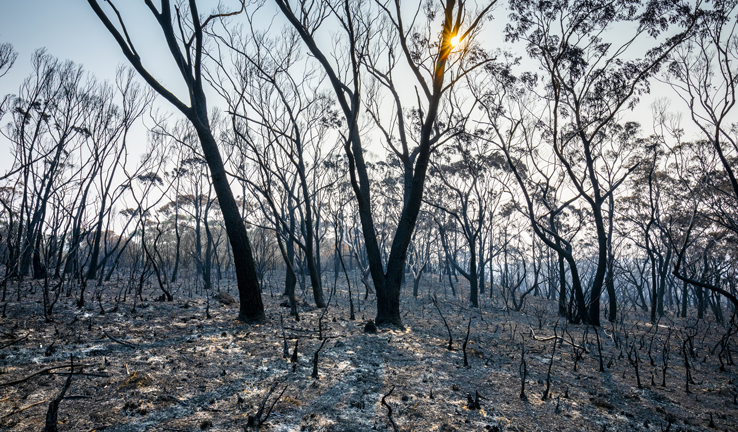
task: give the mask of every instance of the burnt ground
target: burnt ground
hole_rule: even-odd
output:
[[[600,327],[604,372],[600,372],[596,335],[590,326],[568,324],[556,316],[556,302],[532,297],[522,312],[504,311],[500,302],[485,301],[481,310],[468,309],[465,301],[439,296],[438,303],[453,333],[453,350],[448,350],[448,333],[424,286],[422,298],[402,297],[402,317],[406,328],[380,328],[377,334],[364,333],[364,324],[376,311],[372,301],[362,301],[355,321],[350,321],[345,286],[340,284],[322,321],[322,334],[327,340],[319,355],[318,379],[311,378],[313,355],[321,343],[318,330],[320,310],[303,303],[299,323],[287,315],[289,310],[279,305],[284,299],[264,293],[267,321],[253,326],[236,321],[237,307],[210,298],[210,319],[206,315],[207,300],[202,296],[188,296],[182,287],[172,302],[154,301],[160,292],[149,286],[135,306],[130,295],[113,313],[115,285],[102,290],[100,300],[78,309],[73,298],[60,297],[50,324],[44,321],[38,286],[23,285],[18,303],[16,285],[10,285],[0,329],[0,430],[42,430],[50,401],[58,395],[69,374],[70,355],[79,366],[59,410],[58,425],[60,431],[192,431],[199,430],[242,431],[263,403],[262,419],[274,402],[271,412],[260,431],[354,431],[393,430],[392,420],[400,431],[663,431],[738,430],[737,369],[725,351],[720,359],[712,350],[725,332],[725,326],[692,319],[663,319],[653,327],[645,315],[631,311],[623,321]],[[688,358],[693,382],[685,392],[686,372],[681,343],[689,337],[693,347]],[[550,397],[542,400],[554,341],[554,325],[558,336],[565,335],[556,347],[551,368]],[[285,346],[279,316],[283,316],[290,356],[298,339],[297,364],[283,356]],[[520,397],[523,342],[527,369],[524,398]],[[665,387],[661,385],[664,346],[670,347]],[[463,344],[470,316],[473,320],[466,351],[469,367],[464,366]],[[635,372],[636,352],[642,388],[638,388]],[[479,410],[466,398],[480,394]]]

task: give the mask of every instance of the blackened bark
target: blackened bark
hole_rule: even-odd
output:
[[[290,293],[294,293],[297,281],[295,274],[294,269],[290,268],[295,258],[295,246],[293,238],[295,234],[296,222],[295,213],[295,209],[292,203],[291,195],[288,195],[289,219],[290,223],[289,226],[289,231],[286,236],[285,244],[286,254],[286,260],[289,264],[286,269],[285,284],[285,295],[289,295]]]
[[[51,194],[53,183],[52,179],[56,176],[56,172],[59,165],[68,136],[64,133],[57,144],[55,155],[53,160],[45,174],[44,180],[46,184],[42,183],[41,188],[44,190],[43,195],[39,196],[37,207],[33,214],[33,218],[28,223],[20,250],[21,254],[20,269],[20,273],[23,277],[28,274],[29,265],[31,265],[33,248],[35,245],[36,236],[40,234],[43,221],[46,211],[47,204]],[[81,205],[84,206],[84,199]]]
[[[608,200],[609,205],[608,212],[608,231],[607,258],[607,273],[605,281],[605,284],[608,295],[609,304],[608,321],[615,322],[617,314],[617,299],[614,282],[614,258],[612,241],[614,225],[614,194],[610,194]]]
[[[447,263],[451,264],[455,270],[459,272],[463,277],[469,281],[470,285],[470,302],[473,307],[479,307],[478,300],[478,275],[477,268],[476,245],[476,237],[470,233],[464,233],[467,237],[470,251],[469,266],[469,271],[467,272],[462,268],[460,267],[455,258],[451,256],[447,243],[445,230],[439,223],[440,238],[441,238],[443,247],[447,257]]]
[[[682,292],[682,297],[681,312],[680,316],[683,318],[686,318],[687,314],[688,289],[688,283],[685,281],[683,281]]]
[[[206,243],[205,259],[203,267],[203,272],[204,286],[206,290],[210,290],[212,287],[212,270],[213,238],[209,227],[208,216],[211,205],[210,193],[208,199],[203,216],[203,224],[205,228],[207,245]]]
[[[179,229],[179,221],[178,223],[179,215],[179,197],[177,195],[175,205],[175,217],[174,224],[176,244],[175,245],[175,260],[170,281],[172,283],[176,282],[180,259],[181,235]]]
[[[88,271],[88,279],[94,279],[97,277],[97,273],[103,222],[106,211],[107,198],[110,192],[118,163],[116,161],[108,174],[109,178],[106,187],[102,194],[100,209],[94,237],[93,248]],[[120,148],[120,150],[116,155],[119,160],[126,147],[125,144],[125,134],[124,136],[123,143]]]
[[[479,266],[478,276],[479,282],[479,294],[481,295],[485,293],[485,267],[486,263],[485,254],[485,236],[480,234],[479,239],[479,258],[478,256]]]
[[[588,312],[588,323],[596,326],[600,326],[600,298],[602,291],[607,265],[608,237],[605,230],[599,195],[599,189],[595,193],[595,204],[597,205],[592,206],[592,211],[595,221],[598,243],[598,256],[597,267],[592,285],[590,296],[590,304]]]
[[[673,249],[669,246],[665,257],[659,256],[659,285],[657,307],[657,312],[659,316],[664,316],[664,297],[667,280],[668,269],[672,254]]]
[[[422,266],[422,268],[418,271],[417,275],[414,275],[413,282],[413,295],[416,299],[417,298],[419,293],[419,284],[423,273],[427,265],[427,263]]]
[[[90,262],[88,271],[87,278],[91,280],[97,278],[97,271],[100,247],[100,243],[102,234],[102,228],[107,195],[103,194],[100,211],[98,216],[98,220],[96,225],[93,243],[92,253],[90,258]]]

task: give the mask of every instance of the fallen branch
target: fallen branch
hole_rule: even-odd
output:
[[[49,374],[50,371],[58,369],[69,368],[69,365],[62,365],[64,366],[59,366],[47,368],[30,375],[21,379],[4,383],[0,383],[0,388],[19,384],[25,382],[34,377],[41,375]],[[80,367],[78,368],[94,366],[94,364],[86,364],[82,365],[74,365],[74,367]]]
[[[0,346],[0,349],[4,349],[18,343],[27,339],[30,334],[31,333],[27,334],[23,337],[18,339],[13,340],[13,341],[6,344],[2,346]],[[8,333],[2,332],[6,334]]]
[[[17,409],[7,414],[3,415],[0,419],[4,419],[12,416],[19,413],[44,403],[48,401],[49,400],[45,399],[44,400],[31,404],[22,408]]]
[[[79,371],[74,374],[81,376],[102,377],[103,377],[107,378],[111,376],[107,374],[90,373],[86,373],[80,372]],[[60,372],[50,372],[49,375],[66,375],[66,373]],[[67,399],[70,397],[66,397]]]
[[[119,340],[113,337],[105,331],[102,332],[110,339],[115,342],[130,348],[136,349],[139,348],[135,345]]]
[[[582,346],[578,345],[566,340],[561,336],[553,336],[541,338],[536,335],[533,329],[529,326],[531,333],[532,337],[537,341],[541,341],[545,342],[550,340],[557,339],[574,347],[585,352],[585,353],[590,354],[589,350]]]

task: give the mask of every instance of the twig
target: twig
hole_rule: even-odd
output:
[[[299,339],[295,339],[295,347],[293,351],[293,353],[291,357],[291,361],[293,364],[293,372],[296,372],[297,366],[299,360],[298,355],[298,349]]]
[[[318,322],[319,326],[318,325],[319,334],[319,338],[322,339],[322,320],[330,307],[330,303],[332,299],[334,291],[335,291],[335,286],[333,291],[332,289],[327,303],[327,304],[324,308],[324,309],[319,318]]]
[[[285,330],[283,323],[283,318],[281,312],[280,315],[280,324],[282,328],[283,344],[283,358],[287,358],[291,355],[289,355],[289,351]]]
[[[105,331],[102,332],[107,336],[107,337],[115,342],[130,348],[136,349],[139,348],[135,345],[119,340],[113,337]]]
[[[315,379],[319,378],[318,371],[318,357],[319,353],[327,341],[327,339],[324,339],[317,351],[314,353],[313,362],[313,371],[311,377]]]
[[[79,371],[74,374],[82,376],[101,377],[110,377],[110,375],[106,374],[91,373],[87,373],[79,372]],[[66,375],[66,373],[60,372],[50,372],[49,375]]]
[[[44,426],[43,432],[57,432],[58,428],[58,413],[59,405],[64,398],[64,396],[70,386],[72,377],[74,374],[73,356],[70,356],[70,373],[61,391],[57,397],[50,402],[46,417],[45,428]]]
[[[388,410],[388,417],[395,432],[399,432],[399,430],[392,417],[392,409],[385,399],[392,394],[395,388],[394,385],[391,390],[381,398],[381,404],[385,406]]]
[[[448,350],[453,352],[453,348],[452,344],[453,340],[450,328],[447,323],[438,305],[437,300],[435,294],[432,298],[433,303],[437,309],[441,317],[448,332],[449,336],[449,343],[447,349]]]
[[[281,398],[284,393],[289,386],[289,384],[285,385],[281,393],[276,397],[267,411],[263,419],[262,418],[266,404],[269,398],[274,391],[280,383],[277,382],[272,385],[264,399],[262,401],[258,410],[254,416],[249,416],[248,420],[247,427],[253,427],[257,429],[261,427],[267,420],[276,404]]]
[[[555,338],[559,339],[560,341],[568,344],[588,354],[590,353],[588,349],[584,347],[571,342],[565,339],[561,336],[540,337],[536,336],[534,330],[529,326],[531,333],[532,337],[537,341],[543,341],[541,342],[549,341]]]
[[[289,386],[289,384],[286,384],[281,393],[276,397],[266,413],[265,417],[257,423],[259,427],[264,424],[263,423],[267,421],[273,409],[276,404],[281,398],[284,393]]]

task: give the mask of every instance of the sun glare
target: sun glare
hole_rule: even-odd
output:
[[[461,43],[460,36],[457,35],[457,36],[452,37],[449,42],[452,47],[456,47]]]

